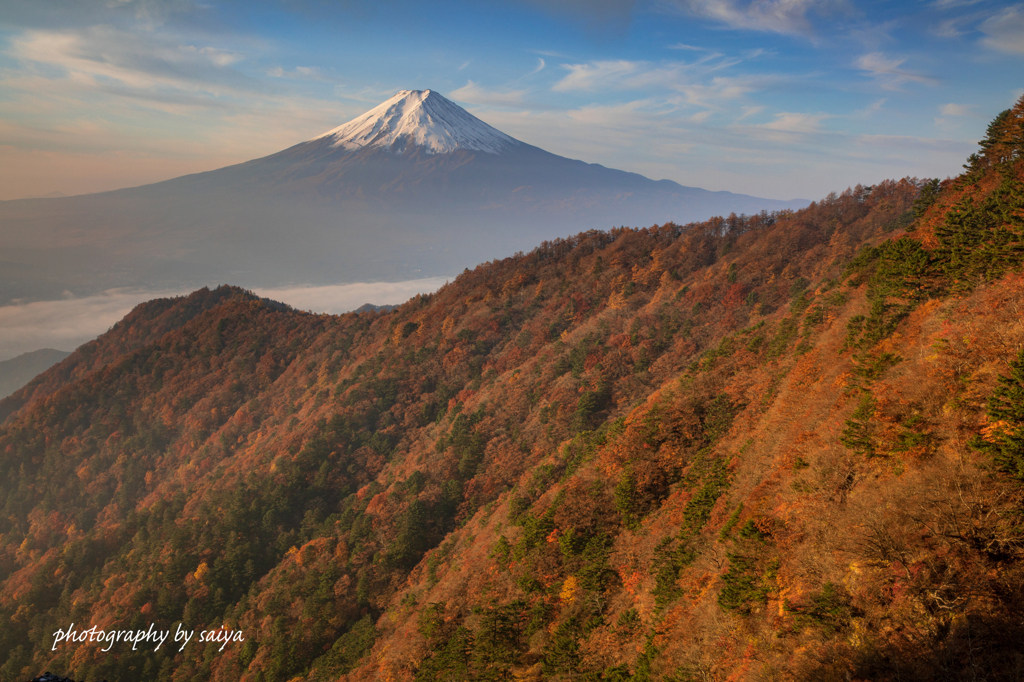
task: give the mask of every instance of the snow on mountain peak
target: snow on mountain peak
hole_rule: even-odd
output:
[[[400,152],[410,145],[423,147],[430,153],[446,153],[461,149],[497,153],[520,142],[485,123],[444,97],[430,90],[407,90],[399,92],[386,101],[362,115],[313,139],[333,138],[331,146],[352,150],[367,147],[378,147]]]

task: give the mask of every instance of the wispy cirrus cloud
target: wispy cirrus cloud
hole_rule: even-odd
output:
[[[741,108],[741,114],[737,120],[742,120],[758,114],[765,110],[765,106],[745,106]]]
[[[1012,54],[1024,54],[1024,4],[1018,4],[1006,8],[982,22],[978,29],[986,35],[981,41],[981,45],[1000,52]]]
[[[867,106],[853,112],[850,116],[851,119],[864,118],[869,118],[880,111],[881,111],[888,99],[889,98],[880,98],[871,103]]]
[[[9,54],[16,59],[63,70],[79,79],[96,83],[113,82],[136,88],[169,87],[182,90],[206,89],[219,92],[236,91],[250,92],[258,88],[257,83],[231,66],[244,59],[241,54],[213,46],[188,44],[169,36],[128,31],[111,26],[101,25],[63,31],[29,30],[12,41]]]
[[[945,131],[953,131],[961,127],[971,119],[977,119],[978,115],[971,105],[952,103],[947,103],[939,108],[940,115],[934,119],[935,124],[938,129]]]
[[[966,31],[965,24],[967,20],[962,17],[955,17],[957,18],[947,19],[934,26],[931,31],[935,36],[946,38],[955,38],[965,34]]]
[[[811,15],[816,14],[825,16],[849,12],[849,4],[843,0],[676,0],[669,5],[691,15],[720,23],[729,28],[794,35],[810,36],[814,31]]]
[[[186,25],[206,22],[212,4],[198,0],[77,0],[70,2],[63,0],[4,0],[3,24],[25,28],[48,29],[79,28],[87,25],[129,23],[146,28],[153,28],[179,22]]]
[[[454,100],[472,104],[498,106],[516,106],[524,104],[529,93],[527,89],[506,90],[485,88],[470,79],[464,86],[448,93],[448,97]]]
[[[963,117],[976,116],[972,106],[968,105],[952,103],[948,103],[941,107],[940,112],[943,116],[954,116]]]
[[[70,194],[154,181],[272,153],[338,125],[404,88],[435,87],[508,133],[554,152],[702,186],[781,196],[829,191],[850,179],[867,182],[884,177],[866,157],[891,154],[887,144],[852,146],[851,134],[887,132],[977,141],[982,119],[1007,106],[1014,68],[1021,54],[1023,0],[925,0],[913,3],[869,3],[847,0],[501,0],[497,3],[464,3],[458,20],[423,4],[407,3],[399,20],[391,3],[297,1],[271,2],[288,21],[268,24],[264,4],[191,0],[0,0],[0,199],[59,191]],[[926,145],[885,167],[894,175],[939,175],[958,169],[963,160]],[[972,59],[1000,63],[981,78],[970,78]],[[749,172],[757,164],[770,165],[791,158],[791,171]],[[945,104],[971,102],[978,116],[959,115]]]
[[[963,7],[975,5],[985,1],[986,0],[935,0],[932,4],[932,6],[938,9],[943,10]]]
[[[669,71],[649,69],[643,62],[624,60],[604,60],[588,63],[562,65],[569,73],[551,88],[557,92],[582,91],[592,91],[603,88],[621,88],[625,85],[632,87],[639,87],[649,84],[654,80],[663,80]]]
[[[962,162],[964,147],[948,140],[931,142],[923,138],[915,145],[912,138],[900,141],[898,150],[849,133],[846,122],[850,117],[818,111],[773,111],[765,106],[734,103],[732,107],[690,113],[667,97],[651,96],[617,103],[584,106],[568,110],[488,112],[487,121],[519,138],[566,156],[604,163],[657,178],[669,178],[686,185],[792,198],[799,187],[807,197],[846,187],[828,179],[845,169],[856,168],[856,179],[867,181],[909,174],[926,175],[938,158],[955,168]],[[812,162],[823,178],[816,188],[793,180]],[[739,184],[756,167],[765,180],[759,188]],[[632,150],[628,156],[623,156],[622,149]]]
[[[855,62],[855,66],[871,75],[880,85],[883,89],[892,90],[898,90],[903,85],[911,82],[934,86],[938,83],[937,79],[901,68],[907,58],[896,58],[886,57],[882,52],[873,52],[860,56]]]
[[[782,112],[775,115],[775,120],[766,124],[762,124],[758,127],[768,130],[804,134],[821,132],[821,122],[833,116],[825,114],[811,114],[795,112]]]
[[[6,95],[0,102],[0,201],[57,190],[69,194],[109,190],[211,169],[291,146],[362,111],[362,106],[346,107],[329,94],[321,99],[299,91],[294,83],[331,82],[318,67],[301,66],[272,78],[277,72],[252,62],[248,55],[259,52],[260,39],[240,38],[219,42],[206,34],[151,31],[136,23],[132,29],[105,24],[55,30],[34,28],[12,32],[4,48],[6,63],[0,66],[0,88]],[[92,154],[92,170],[84,171]]]
[[[794,145],[806,143],[813,137],[819,137],[827,132],[822,127],[822,122],[833,117],[829,114],[797,112],[781,112],[774,114],[774,120],[766,123],[747,125],[737,125],[733,127],[734,134],[738,136],[746,136],[753,140],[763,140],[785,145]]]
[[[279,66],[267,71],[267,75],[276,78],[285,78],[297,80],[308,80],[323,81],[334,80],[325,76],[322,69],[318,67],[298,66],[289,71],[284,68]]]
[[[538,58],[538,63],[536,67],[531,71],[523,77],[528,77],[536,74],[544,70],[546,66],[546,61],[542,58]]]
[[[734,100],[755,89],[756,78],[744,76],[729,76],[715,75],[716,72],[739,63],[739,59],[723,59],[716,62],[701,61],[694,63],[657,63],[625,60],[603,61],[562,65],[568,74],[552,86],[554,92],[575,92],[620,91],[658,89],[679,93],[687,104],[695,106],[714,107],[724,100]]]

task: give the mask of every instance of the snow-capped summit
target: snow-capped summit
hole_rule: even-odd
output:
[[[383,148],[401,153],[410,145],[424,148],[428,153],[439,154],[462,150],[475,150],[493,154],[522,143],[483,122],[446,98],[431,90],[406,90],[399,92],[383,103],[362,115],[313,139],[331,138],[331,146],[352,150],[368,147]]]

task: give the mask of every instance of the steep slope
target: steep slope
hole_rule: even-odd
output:
[[[1,677],[24,680],[46,668],[92,679],[213,680],[753,679],[847,680],[1017,679],[1024,595],[1024,537],[1020,528],[1024,377],[1022,242],[1024,238],[1024,99],[995,125],[967,174],[949,183],[900,181],[849,190],[792,213],[582,234],[464,272],[452,285],[389,312],[318,316],[244,300],[224,302],[30,407],[0,430],[0,534],[0,628]],[[106,628],[241,628],[245,642],[188,645],[185,650],[53,645],[53,631],[72,622]]]
[[[132,189],[61,199],[0,202],[0,245],[6,262],[0,282],[0,299],[58,297],[66,288],[79,295],[121,286],[180,288],[230,280],[250,288],[300,284],[333,284],[356,281],[404,280],[458,272],[467,265],[531,248],[541,241],[591,228],[704,219],[716,214],[749,213],[802,206],[807,202],[784,202],[686,187],[551,154],[503,134],[433,91],[405,91],[339,128],[275,154],[238,165]]]

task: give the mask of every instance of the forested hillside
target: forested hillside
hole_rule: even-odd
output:
[[[215,291],[198,291],[182,299],[157,299],[140,305],[112,328],[111,332],[83,345],[53,369],[37,376],[26,385],[0,401],[0,424],[27,405],[52,393],[64,385],[94,372],[129,352],[153,342],[168,332],[179,328],[200,313],[229,301],[238,299],[259,300],[253,294],[235,288],[223,287]],[[271,305],[281,308],[287,307],[267,301]]]
[[[1016,680],[1024,676],[1024,524],[1024,275],[1024,98],[995,120],[962,176],[948,181],[890,181],[833,194],[801,211],[585,233],[467,271],[434,295],[418,297],[392,311],[329,316],[298,312],[230,288],[144,305],[97,342],[103,362],[70,358],[34,383],[40,388],[0,430],[0,679],[27,679],[45,670],[91,680],[673,680]],[[242,629],[245,643],[162,647],[52,646],[54,631],[68,625],[172,629],[178,621],[190,629]]]

